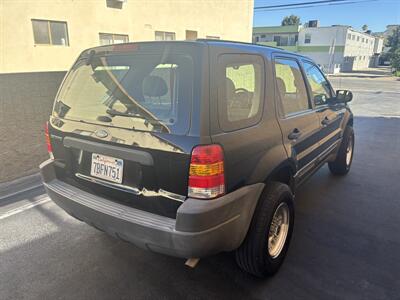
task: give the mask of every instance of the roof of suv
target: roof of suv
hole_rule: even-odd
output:
[[[90,50],[98,50],[112,46],[115,47],[119,47],[123,48],[128,45],[141,44],[164,43],[185,44],[203,44],[205,43],[209,45],[222,46],[230,47],[235,48],[239,48],[251,50],[256,50],[279,52],[295,55],[301,57],[308,58],[304,56],[297,53],[291,52],[281,48],[277,47],[263,45],[243,42],[237,41],[224,40],[210,39],[198,39],[191,41],[146,41],[125,43],[99,46],[86,49],[84,52]]]

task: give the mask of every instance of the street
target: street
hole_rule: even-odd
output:
[[[394,116],[400,116],[400,81],[393,78],[380,77],[372,78],[365,76],[361,77],[333,77],[329,78],[332,84],[335,89],[350,89],[353,93],[354,97],[350,105],[351,108],[354,114],[358,116],[385,116],[389,117]]]
[[[71,217],[59,208],[45,195],[42,186],[0,200],[0,299],[113,299],[117,298],[152,299],[389,299],[398,299],[400,292],[400,203],[399,199],[400,165],[400,81],[377,78],[336,77],[331,79],[334,88],[353,89],[354,99],[351,106],[356,116],[354,124],[356,137],[354,160],[350,174],[341,178],[332,176],[326,165],[296,192],[296,215],[294,233],[287,257],[280,271],[272,278],[261,280],[244,273],[236,266],[233,254],[225,253],[202,259],[195,269],[186,268],[183,260],[149,252],[107,235]]]

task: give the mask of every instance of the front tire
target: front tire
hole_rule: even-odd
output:
[[[294,218],[294,212],[293,195],[288,185],[277,182],[272,182],[267,185],[258,202],[249,230],[245,239],[241,246],[236,251],[236,261],[240,268],[249,273],[259,277],[263,277],[270,276],[276,273],[280,267],[286,255],[293,230]]]
[[[327,163],[332,174],[341,176],[346,175],[349,171],[352,163],[354,150],[354,132],[353,127],[347,125],[344,134],[343,139],[337,154],[335,161]]]

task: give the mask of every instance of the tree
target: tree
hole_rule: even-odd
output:
[[[364,31],[367,31],[368,29],[368,25],[366,24],[365,23],[362,27],[363,32]]]
[[[398,27],[393,31],[392,35],[389,36],[387,40],[387,46],[390,47],[389,51],[389,55],[392,68],[393,68],[397,71],[400,71],[400,27]]]
[[[281,23],[282,26],[295,25],[300,25],[300,17],[293,15],[289,15],[291,16],[285,16]]]
[[[389,36],[387,40],[387,46],[391,48],[390,49],[389,51],[393,53],[394,52],[398,49],[400,49],[400,27],[398,27],[393,31],[392,35]]]
[[[392,52],[390,61],[391,63],[392,69],[393,67],[396,71],[400,71],[400,48],[399,48]]]

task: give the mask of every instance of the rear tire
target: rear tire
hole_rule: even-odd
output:
[[[354,148],[354,129],[350,126],[346,126],[345,133],[344,131],[343,139],[337,154],[335,161],[327,163],[332,174],[341,176],[345,175],[349,172],[353,158]]]
[[[242,270],[259,277],[263,277],[270,276],[276,273],[280,267],[286,255],[289,245],[293,229],[294,219],[294,211],[293,196],[291,190],[288,185],[277,182],[270,182],[266,187],[259,200],[247,235],[243,243],[236,251],[236,262]]]

